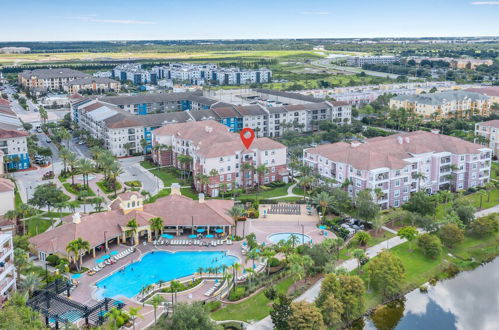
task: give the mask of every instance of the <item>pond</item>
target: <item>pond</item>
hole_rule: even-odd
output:
[[[499,258],[474,270],[460,273],[452,279],[438,282],[435,286],[428,286],[428,293],[422,293],[417,289],[407,294],[404,299],[400,300],[381,308],[370,317],[365,318],[364,329],[390,329],[407,330],[411,329],[466,330],[487,330],[498,329],[499,321]]]

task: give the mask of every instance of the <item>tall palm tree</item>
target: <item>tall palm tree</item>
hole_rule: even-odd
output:
[[[66,173],[67,171],[67,165],[68,159],[70,156],[71,152],[67,148],[63,147],[62,146],[59,152],[59,155],[62,160],[63,160],[63,173]]]
[[[70,152],[67,156],[67,163],[69,167],[71,172],[72,184],[74,187],[74,177],[76,168],[78,164],[78,160],[75,153]]]
[[[19,284],[21,279],[21,274],[24,269],[30,265],[27,252],[24,250],[20,248],[15,248],[14,251],[14,265],[16,269],[17,281]]]
[[[88,188],[88,176],[89,174],[94,172],[94,166],[91,161],[85,158],[81,158],[78,162],[78,167],[83,176],[83,184],[84,188]]]
[[[233,288],[235,291],[237,284],[237,276],[238,272],[241,268],[241,264],[237,263],[235,263],[232,265],[233,275]]]
[[[273,249],[267,248],[262,252],[262,255],[266,260],[267,275],[271,274],[270,273],[270,260],[276,253]]]
[[[265,165],[266,164],[261,164],[254,169],[257,175],[257,185],[256,202],[258,202],[258,193],[260,189],[261,181],[263,181],[263,180],[262,176],[266,173],[267,169]]]
[[[425,180],[427,178],[425,174],[421,172],[420,172],[413,174],[413,178],[417,179],[418,181],[418,187],[417,191],[419,192],[421,189],[421,180]]]
[[[132,245],[134,246],[139,243],[137,242],[135,242],[135,236],[137,232],[138,226],[138,224],[135,218],[133,218],[127,223],[127,227],[129,228],[127,231],[132,234]]]
[[[129,311],[128,312],[132,320],[133,328],[135,330],[135,321],[137,317],[144,318],[142,317],[144,316],[139,313],[141,309],[140,307],[129,307]]]
[[[244,208],[240,205],[234,205],[231,209],[227,210],[227,215],[229,215],[234,221],[235,228],[234,231],[234,235],[237,235],[237,229],[238,219],[243,216],[245,212]]]
[[[41,281],[39,277],[33,272],[26,274],[22,280],[21,281],[21,287],[26,290],[28,297],[31,297],[34,291],[41,286]]]
[[[180,155],[177,157],[177,161],[181,164],[180,165],[182,172],[182,176],[183,178],[187,171],[188,173],[189,171],[190,165],[192,162],[192,157],[187,155]]]
[[[114,192],[114,196],[116,199],[117,195],[117,179],[119,175],[123,173],[123,171],[120,166],[116,163],[109,169],[109,177],[112,183],[113,183]]]
[[[307,176],[302,177],[299,182],[299,186],[303,189],[303,198],[305,201],[307,194],[307,193],[313,181],[313,179],[312,177],[307,175]]]
[[[123,310],[113,307],[105,314],[106,317],[113,322],[113,326],[112,329],[118,329],[124,324],[126,319],[127,319],[127,316]]]
[[[172,311],[174,311],[174,306],[177,302],[177,292],[181,289],[182,285],[179,281],[176,281],[174,280],[170,282],[170,290],[172,294],[172,298],[174,294],[175,301],[172,305]],[[173,301],[173,298],[172,299]]]
[[[200,173],[199,172],[196,176],[196,178],[199,182],[201,186],[200,189],[202,191],[206,191],[205,186],[205,185],[209,184],[209,177],[207,175]]]
[[[158,322],[157,321],[157,307],[163,303],[164,302],[164,298],[161,295],[157,294],[151,299],[151,304],[153,305],[154,311],[154,323]]]
[[[80,270],[82,265],[82,260],[84,252],[90,250],[90,243],[80,237],[78,237],[75,241],[78,248],[79,263],[79,267],[78,270]]]
[[[66,247],[66,251],[68,254],[68,259],[70,263],[73,261],[74,261],[76,268],[78,268],[78,264],[77,260],[79,249],[78,245],[77,245],[76,241],[72,240],[74,241],[70,241]]]
[[[241,168],[243,172],[243,178],[244,188],[247,189],[248,184],[248,180],[246,180],[246,173],[247,171],[249,175],[249,179],[251,183],[252,186],[253,184],[252,180],[252,176],[251,174],[254,169],[253,165],[249,162],[246,162],[241,165]]]
[[[164,226],[163,219],[160,217],[154,217],[149,220],[151,229],[154,231],[156,239],[158,236],[158,232],[161,232],[162,234],[163,228],[163,224]]]
[[[327,210],[334,202],[333,197],[328,193],[324,191],[322,191],[314,196],[313,198],[312,196],[312,201],[315,205],[320,206],[323,219],[325,219]]]

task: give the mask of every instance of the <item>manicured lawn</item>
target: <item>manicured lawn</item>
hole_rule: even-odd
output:
[[[195,200],[198,200],[198,192],[197,192],[191,188],[181,188],[181,194],[187,197],[191,198]],[[207,198],[206,195],[205,198]]]
[[[104,181],[100,181],[96,183],[99,188],[106,194],[114,193],[114,189],[108,189]],[[116,182],[116,192],[119,193],[119,192],[122,188],[121,184],[118,182]]]
[[[381,230],[379,235],[374,237],[372,236],[367,244],[364,248],[368,248],[378,244],[391,238],[395,236],[397,236],[396,235],[387,231]],[[346,247],[340,250],[340,260],[346,260],[352,258],[352,254],[354,250],[360,248],[358,244],[353,242],[352,242],[350,247]]]
[[[38,217],[34,217],[27,220],[26,219],[26,224],[27,232],[30,237],[44,232],[51,226],[52,222],[51,220]]]
[[[164,187],[170,187],[174,183],[180,183],[182,186],[182,181],[186,180],[181,180],[179,171],[175,169],[166,167],[159,168],[154,164],[148,161],[139,162],[143,168],[150,170],[152,174],[156,176],[163,181]]]
[[[491,167],[491,177],[492,179],[499,180],[499,162],[492,162]]]
[[[482,209],[487,209],[499,204],[499,188],[491,191],[490,197],[490,201],[488,201],[488,196],[486,195],[482,197]],[[436,216],[437,219],[441,219],[450,211],[452,207],[452,203],[448,203],[446,204],[441,204],[437,207]],[[480,202],[480,191],[472,194],[461,197],[471,201],[474,206],[479,210]]]
[[[260,292],[248,299],[240,303],[228,305],[227,306],[212,313],[211,317],[216,320],[239,320],[247,322],[264,319],[270,313],[271,309],[269,305],[270,301],[264,295],[263,291]],[[279,282],[276,286],[277,291],[280,293],[286,293],[289,288],[294,282],[293,278],[288,278]]]
[[[267,188],[268,187],[262,188],[264,187],[260,188],[262,189],[258,194],[258,199],[264,199],[273,197],[286,196],[287,194],[287,190],[291,184],[288,183],[283,186],[269,189],[270,190],[263,190]],[[255,199],[257,194],[253,193],[248,193],[246,194],[242,194],[237,198],[248,199]]]
[[[148,203],[152,203],[156,201],[158,199],[162,197],[164,197],[170,195],[171,191],[171,189],[170,188],[166,188],[164,189],[163,189],[155,195],[151,197],[148,201]]]
[[[65,183],[63,183],[64,188],[70,193],[77,195],[83,191],[83,189],[80,190],[80,189],[74,187],[71,183],[67,182]],[[84,189],[88,192],[88,196],[95,196],[95,194],[89,186],[88,188]],[[76,184],[77,187],[82,188],[82,184]]]
[[[294,187],[292,191],[294,194],[303,196],[304,192],[303,188],[302,188],[297,185],[297,186]]]

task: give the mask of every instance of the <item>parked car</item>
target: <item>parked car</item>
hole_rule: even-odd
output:
[[[53,171],[49,171],[45,173],[42,178],[44,180],[53,179],[54,177],[54,173]]]
[[[44,141],[46,141],[46,143],[51,143],[52,142],[50,138],[48,138]]]
[[[37,133],[42,133],[43,132],[41,128],[42,127],[37,127],[36,130]]]

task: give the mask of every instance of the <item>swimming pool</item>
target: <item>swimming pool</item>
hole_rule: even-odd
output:
[[[270,235],[269,234],[268,239],[273,243],[277,243],[280,241],[287,241],[290,239],[291,235],[293,235],[297,237],[297,244],[308,243],[312,243],[312,239],[307,235],[304,235],[300,233],[278,233]]]
[[[142,288],[148,285],[156,283],[161,280],[165,282],[190,275],[195,274],[199,268],[216,267],[224,265],[230,266],[237,262],[238,258],[226,254],[226,252],[220,251],[179,252],[173,253],[160,251],[147,254],[139,261],[125,267],[123,271],[119,271],[96,283],[97,289],[96,296],[100,299],[106,297],[110,298],[119,295],[131,298],[139,294]]]

